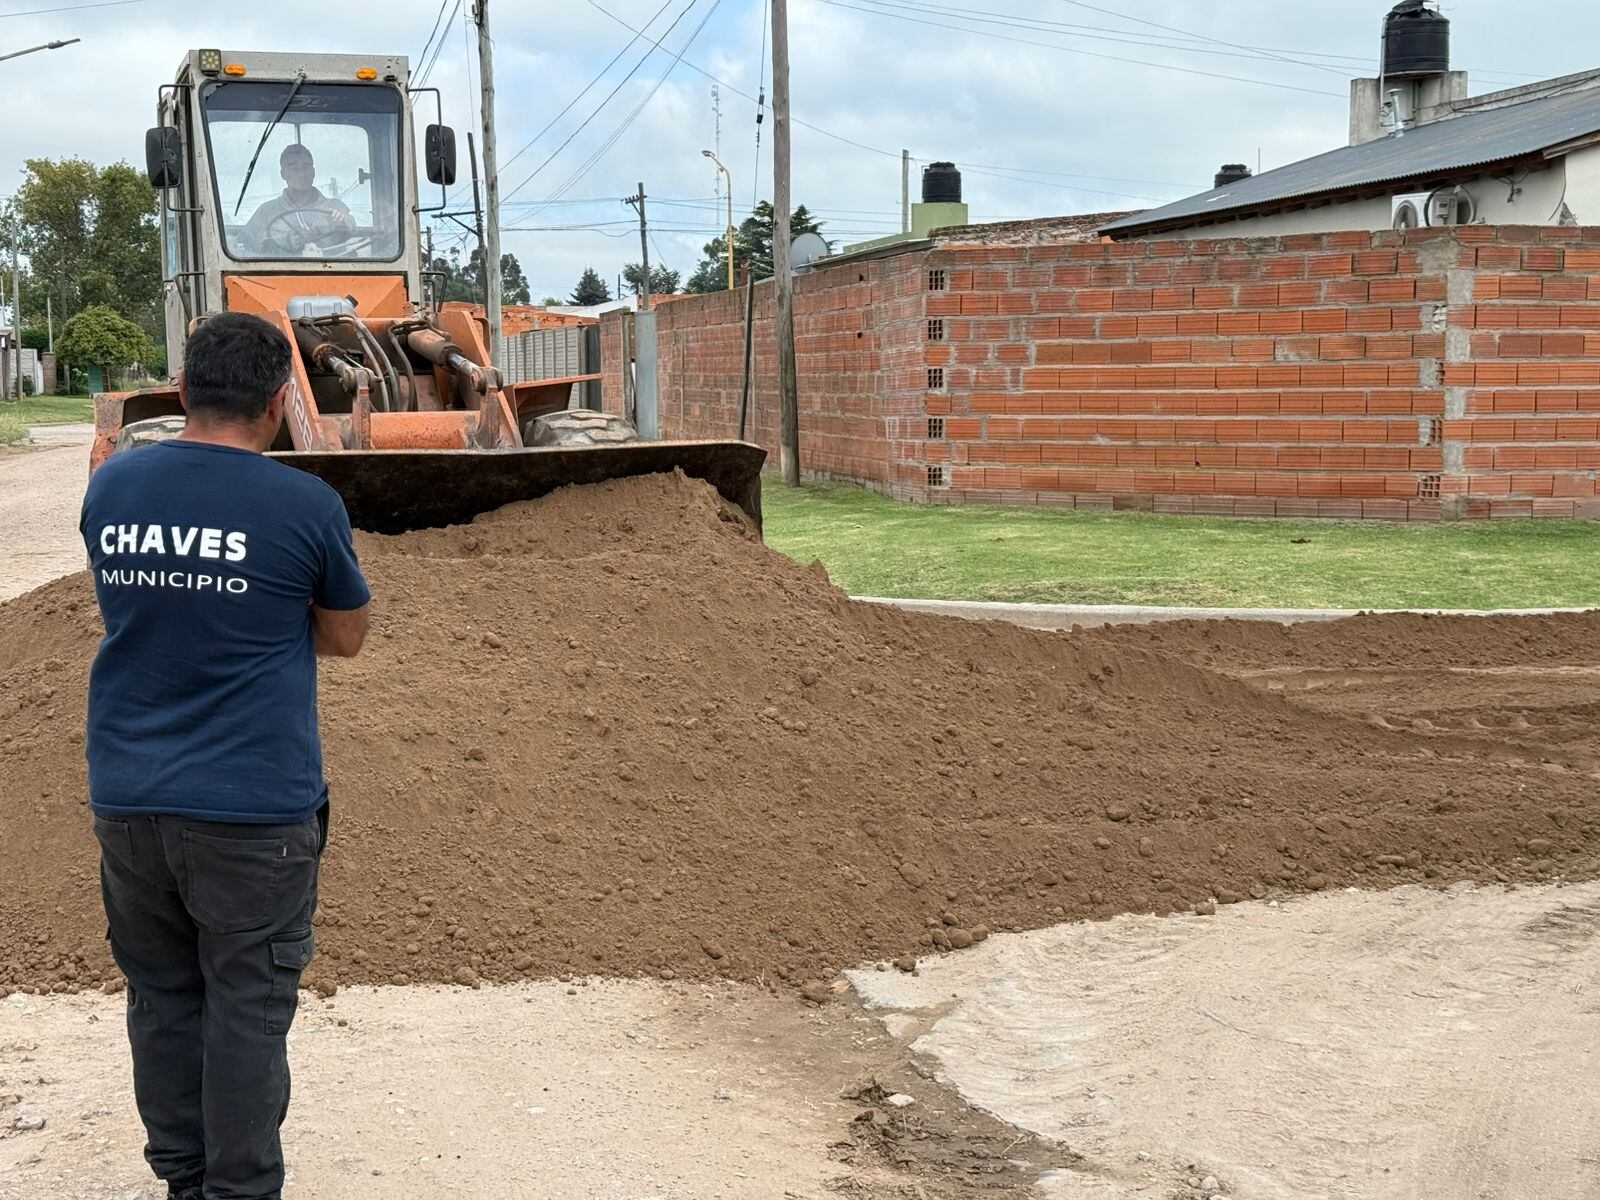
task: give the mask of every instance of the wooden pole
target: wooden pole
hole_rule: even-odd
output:
[[[500,188],[497,171],[492,39],[490,32],[488,0],[478,0],[475,15],[478,33],[483,139],[483,160],[487,212],[486,216],[483,265],[487,296],[486,313],[489,336],[490,366],[498,365],[503,335],[501,258],[499,207]]]
[[[754,315],[753,281],[751,269],[747,262],[744,270],[746,295],[745,310],[743,380],[741,399],[739,423],[739,441],[745,441],[752,382],[753,323]]]
[[[783,480],[792,487],[800,482],[800,464],[797,369],[795,360],[790,218],[792,208],[790,192],[791,140],[787,14],[787,0],[771,0],[774,137],[774,211],[773,250],[776,298],[775,326],[778,362],[778,400],[780,416],[780,464]]]
[[[641,180],[637,195],[625,199],[625,203],[635,208],[639,216],[642,260],[641,258],[642,277],[639,294],[640,300],[640,311],[649,311],[651,307],[648,232],[645,207],[646,194]]]

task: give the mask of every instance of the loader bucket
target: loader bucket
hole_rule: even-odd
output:
[[[760,447],[742,442],[642,441],[614,445],[481,450],[282,452],[270,456],[322,479],[342,495],[353,527],[382,534],[465,523],[477,515],[514,502],[540,497],[561,487],[677,470],[711,484],[725,500],[743,510],[761,529],[760,472],[766,453]]]

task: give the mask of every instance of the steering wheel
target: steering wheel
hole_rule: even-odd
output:
[[[295,253],[303,253],[307,245],[321,246],[333,234],[335,241],[345,241],[356,235],[353,221],[347,225],[335,222],[333,213],[328,209],[308,207],[285,210],[272,217],[263,230],[260,239],[263,245]],[[311,222],[302,222],[298,225],[290,224],[290,217],[313,216],[322,229],[315,231]],[[290,240],[284,240],[274,235],[274,230],[281,222]]]

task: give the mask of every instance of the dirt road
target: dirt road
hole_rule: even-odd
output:
[[[1016,1125],[1071,1145],[1104,1172],[1058,1173],[1044,1194],[1065,1198],[1168,1197],[1189,1178],[1218,1180],[1206,1193],[1253,1200],[1526,1200],[1590,1200],[1600,1194],[1600,1105],[1596,1102],[1593,982],[1600,969],[1600,884],[1504,891],[1463,885],[1444,891],[1347,892],[1223,907],[1215,916],[1160,919],[1136,916],[992,938],[981,949],[928,963],[918,977],[852,972],[858,985],[970,1101]]]
[[[83,568],[84,553],[77,529],[78,513],[87,476],[87,456],[93,428],[89,425],[35,426],[31,432],[36,447],[0,452],[0,529],[5,529],[6,551],[0,555],[0,600],[11,598],[51,579]]]

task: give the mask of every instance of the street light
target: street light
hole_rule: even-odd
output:
[[[733,290],[735,285],[734,252],[734,233],[732,219],[732,193],[731,174],[726,167],[711,150],[703,150],[702,154],[713,162],[724,175],[727,189],[727,226],[726,237],[728,264],[728,290]]]
[[[58,49],[79,42],[80,38],[54,41],[6,54],[0,55],[0,62],[39,51]]]

